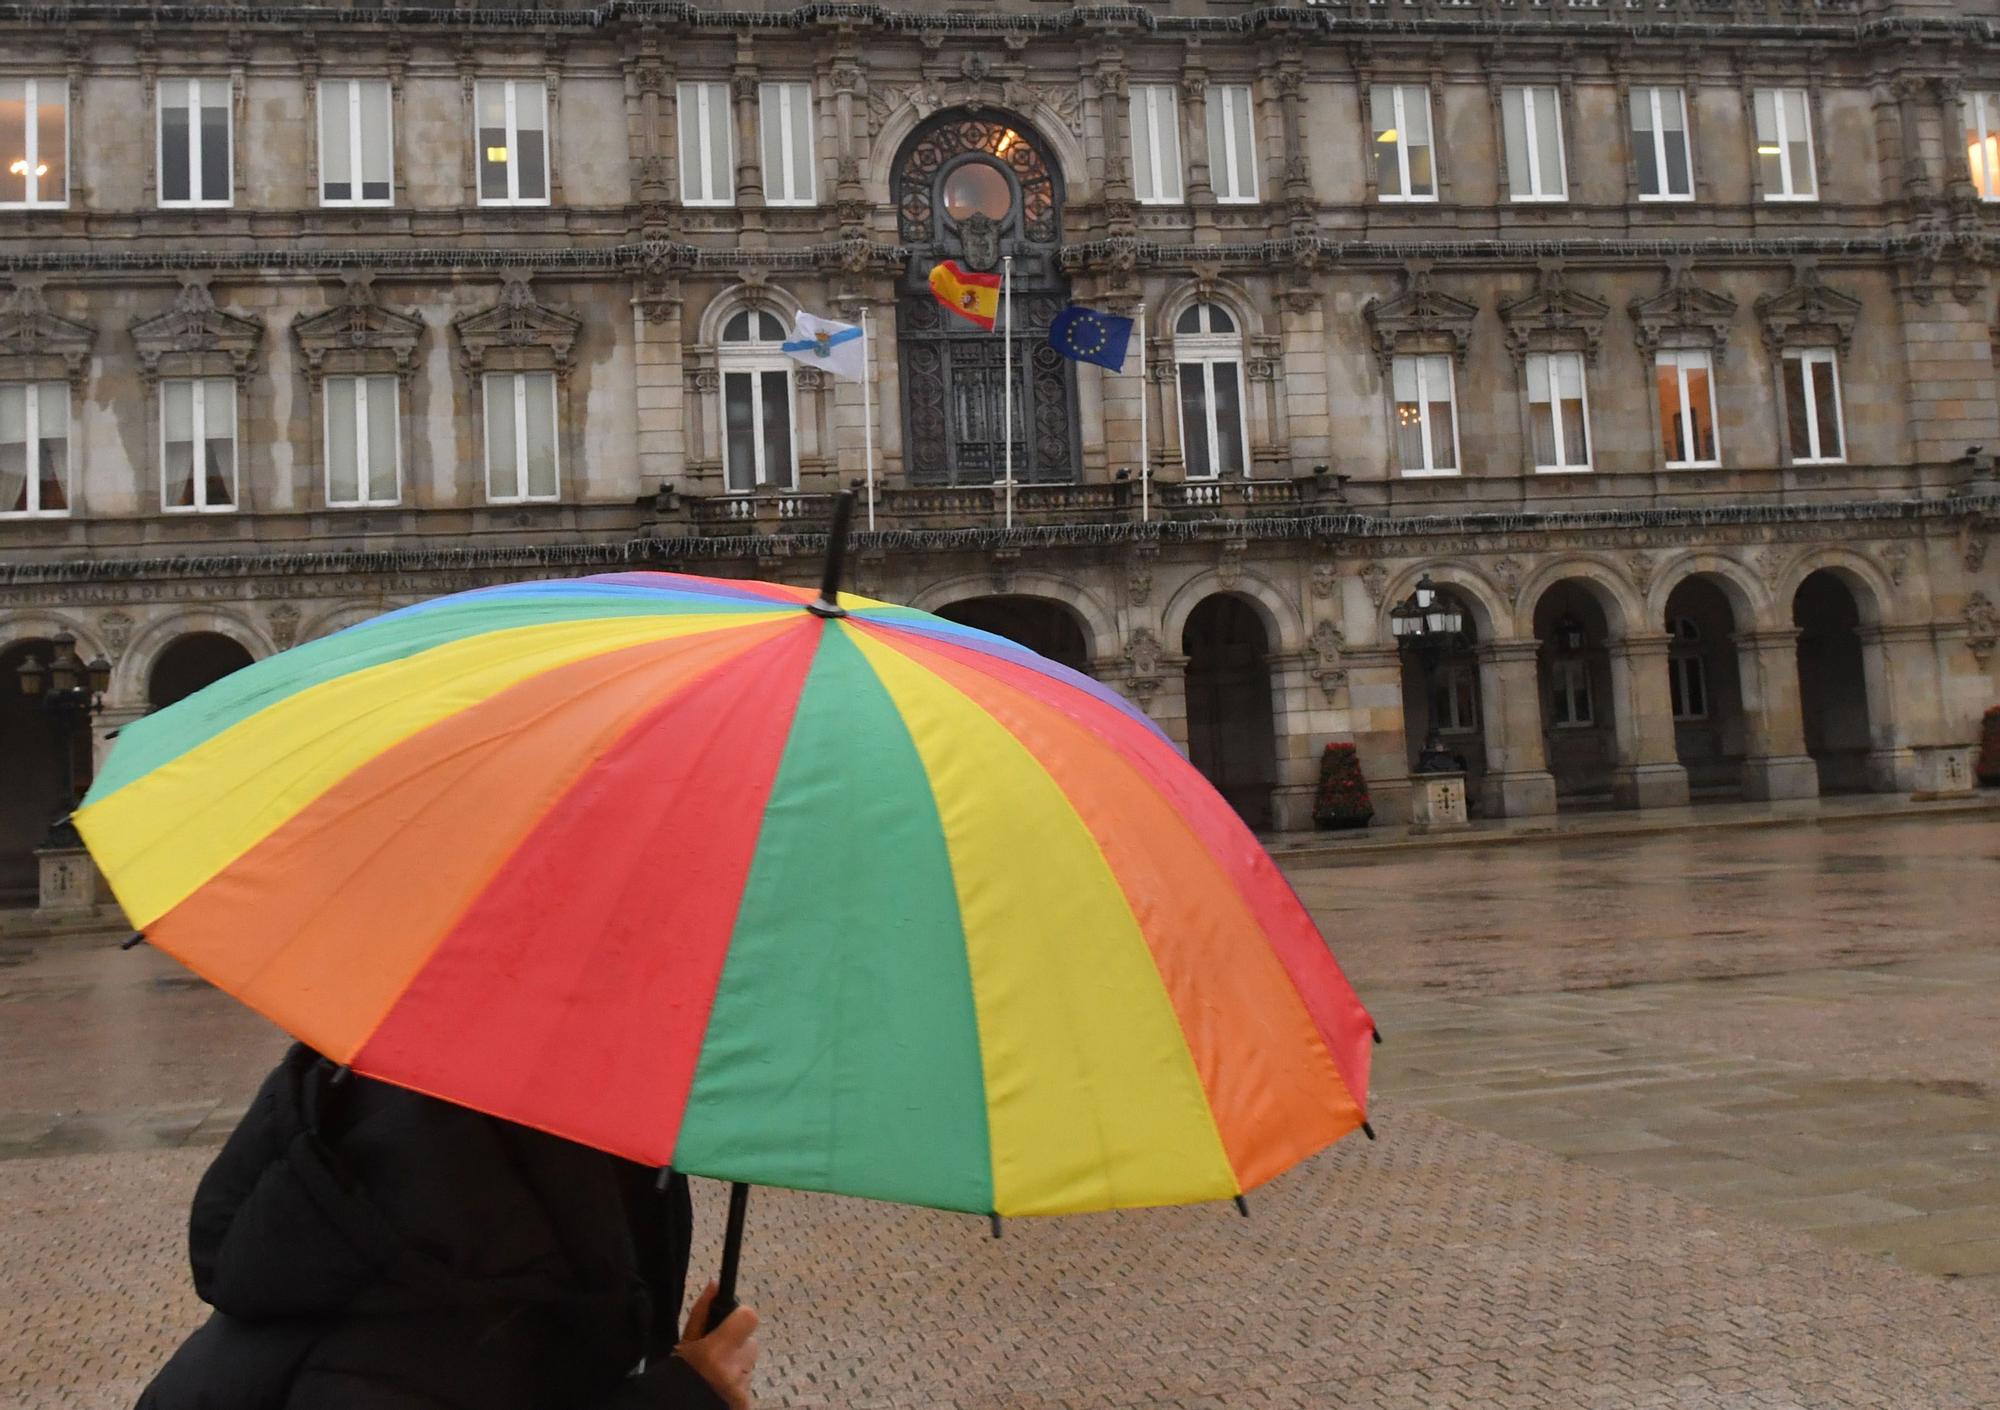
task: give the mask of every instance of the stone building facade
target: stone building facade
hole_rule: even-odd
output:
[[[875,460],[874,529],[858,539],[858,587],[994,628],[1092,671],[1136,698],[1259,825],[1303,826],[1323,745],[1356,741],[1382,818],[1407,816],[1413,755],[1435,725],[1486,814],[1913,786],[1924,751],[1965,743],[2000,690],[1993,272],[2000,159],[2000,0],[1337,0],[1307,4],[737,4],[617,0],[586,6],[0,7],[0,597],[0,675],[65,631],[115,668],[99,733],[236,665],[426,595],[517,578],[640,565],[812,581],[831,497]],[[17,871],[59,791],[54,736],[8,686],[0,689],[0,850]],[[1004,491],[1000,337],[948,325],[924,281],[938,259],[1013,272],[1016,485]],[[1069,300],[1142,318],[1145,373],[1064,362],[1046,344],[1047,321]],[[1427,670],[1397,652],[1387,615],[1425,573],[1464,607],[1467,639]],[[872,385],[836,380],[778,350],[796,309],[869,324]]]

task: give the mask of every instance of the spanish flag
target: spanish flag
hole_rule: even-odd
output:
[[[947,260],[935,266],[929,277],[929,284],[937,300],[951,311],[988,331],[993,331],[998,316],[1002,283],[1002,276],[965,271],[956,261]]]

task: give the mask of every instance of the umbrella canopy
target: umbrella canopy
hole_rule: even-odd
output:
[[[1372,1026],[1305,910],[1255,838],[1163,734],[1115,692],[1002,639],[913,610],[844,595],[844,617],[808,612],[809,589],[659,573],[624,573],[492,588],[429,601],[272,656],[126,728],[75,820],[129,916],[151,941],[323,1053],[363,1073],[645,1162],[699,1175],[1012,1216],[1227,1198],[1253,1188],[1362,1123]]]

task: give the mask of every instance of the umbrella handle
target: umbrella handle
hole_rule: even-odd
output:
[[[711,1304],[707,1324],[702,1330],[703,1336],[713,1331],[740,1306],[735,1296],[742,1238],[749,1193],[748,1183],[733,1182],[731,1191],[722,1262],[717,1293]]]

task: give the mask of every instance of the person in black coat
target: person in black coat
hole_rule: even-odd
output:
[[[300,1044],[276,1067],[199,1185],[191,1211],[190,1248],[196,1292],[216,1310],[165,1365],[138,1401],[138,1410],[748,1410],[757,1314],[743,1307],[703,1336],[713,1285],[695,1303],[684,1340],[675,1329],[688,1265],[692,1214],[687,1182],[578,1144],[340,1070]]]

